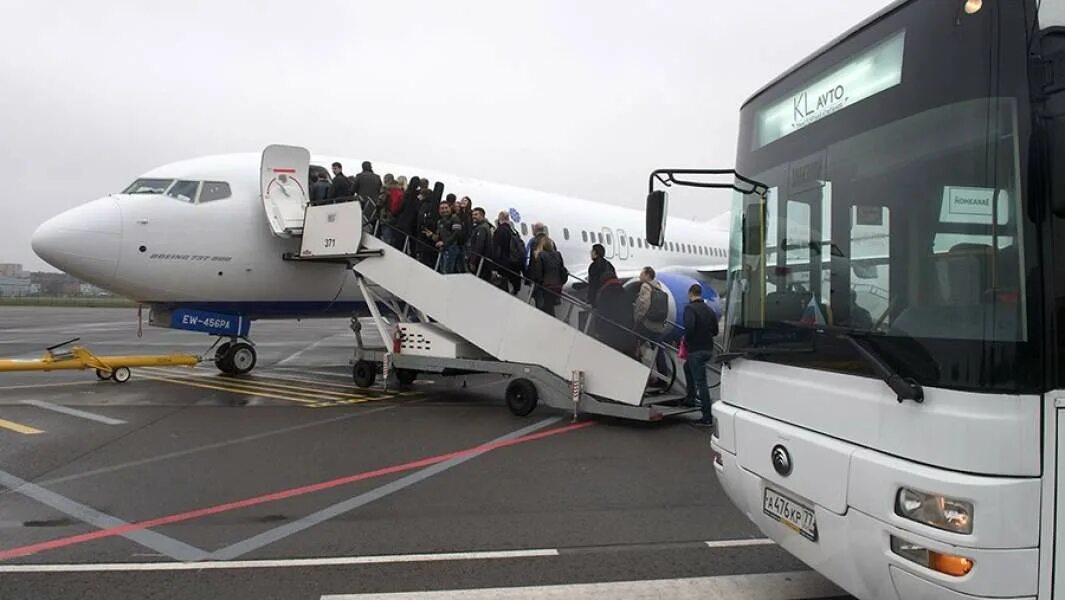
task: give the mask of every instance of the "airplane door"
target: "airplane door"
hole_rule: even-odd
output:
[[[603,243],[605,251],[605,258],[609,259],[615,257],[615,241],[613,237],[613,233],[611,229],[603,227],[601,232],[603,236]]]
[[[281,237],[290,237],[301,234],[304,224],[305,209],[308,201],[308,181],[310,154],[306,148],[281,145],[270,145],[263,151],[260,176],[261,194],[267,219],[274,235]]]
[[[622,260],[628,260],[630,249],[627,243],[627,237],[625,231],[618,228],[617,233],[618,243],[617,247],[618,253],[618,257]]]

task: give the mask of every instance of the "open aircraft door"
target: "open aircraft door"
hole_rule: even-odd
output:
[[[308,200],[308,181],[310,154],[306,148],[281,145],[270,145],[263,151],[260,176],[261,194],[267,219],[274,234],[279,237],[291,237],[301,235],[304,225],[305,211]]]

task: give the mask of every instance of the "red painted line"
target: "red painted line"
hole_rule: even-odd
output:
[[[273,172],[278,173],[295,173],[297,169],[289,168],[273,168]]]
[[[532,441],[555,435],[585,428],[596,424],[590,421],[540,432],[507,441],[485,444],[466,449],[326,481],[190,511],[119,526],[0,551],[0,560],[35,554],[43,551],[61,548],[94,540],[122,535],[131,532],[190,520],[288,498],[294,497],[391,474],[418,469],[470,454],[485,452]]]

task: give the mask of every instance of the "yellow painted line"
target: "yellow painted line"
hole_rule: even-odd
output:
[[[216,390],[247,396],[255,396],[282,400],[301,403],[312,406],[319,403],[312,400],[287,396],[256,390],[243,390],[232,386],[226,387],[199,383],[185,380],[162,377],[140,373],[139,376],[146,379],[200,388]]]
[[[0,428],[7,429],[22,434],[31,435],[44,433],[43,431],[29,426],[24,425],[11,421],[0,419]]]
[[[181,377],[203,379],[214,381],[234,382],[238,384],[256,384],[264,386],[302,391],[309,391],[316,395],[328,395],[340,398],[361,400],[366,399],[376,400],[381,398],[374,396],[369,396],[358,391],[363,389],[355,386],[317,381],[312,379],[296,378],[287,378],[270,375],[256,374],[247,379],[238,379],[224,376],[204,375],[178,375]],[[350,391],[345,393],[328,390],[322,390],[300,386],[293,386],[267,381],[263,379],[290,382],[295,382],[336,387]],[[417,392],[405,392],[401,393],[390,393],[388,397],[407,396],[415,394]],[[154,368],[147,369],[154,373],[169,374],[172,372],[165,369]],[[367,393],[384,393],[383,390],[367,389]]]
[[[93,380],[72,382],[33,384],[5,386],[0,386],[0,390],[8,390],[29,389],[84,385],[95,385],[99,383],[94,376]]]
[[[344,394],[328,391],[320,391],[309,388],[283,385],[263,382],[253,379],[242,379],[226,377],[178,376],[173,376],[183,381],[206,381],[210,384],[240,388],[263,390],[274,392],[292,394],[305,397],[323,400],[330,400],[347,399],[362,400],[369,399],[365,396]]]

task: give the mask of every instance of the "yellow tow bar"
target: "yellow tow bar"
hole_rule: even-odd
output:
[[[0,359],[0,372],[76,370],[94,369],[98,378],[102,380],[111,379],[118,383],[126,383],[131,377],[131,368],[138,367],[183,366],[192,367],[203,361],[199,356],[185,354],[151,355],[98,356],[81,346],[74,346],[68,350],[58,351],[63,347],[81,340],[77,338],[48,348],[40,359]]]

